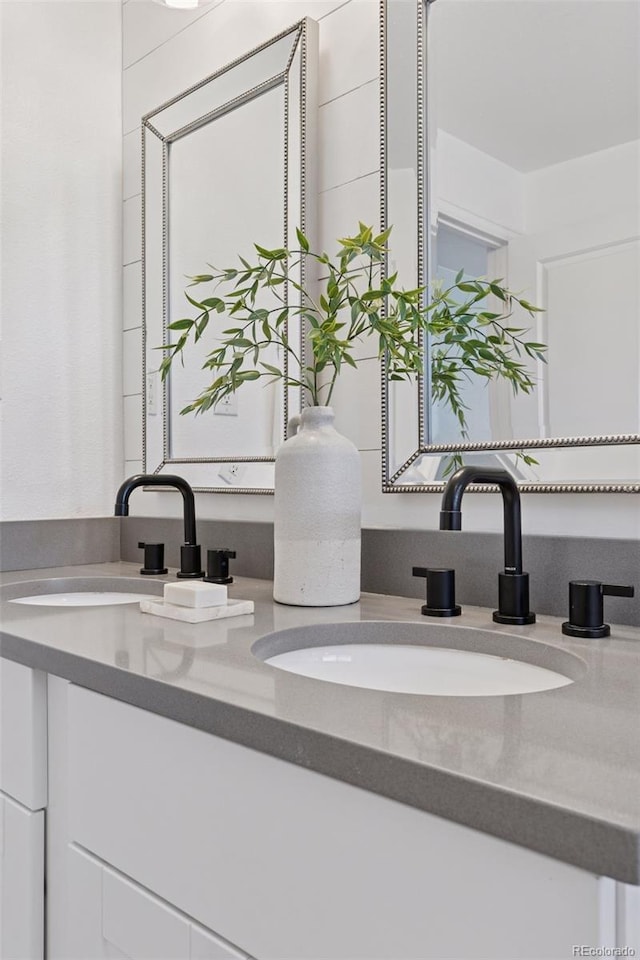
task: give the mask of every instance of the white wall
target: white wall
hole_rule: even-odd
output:
[[[2,520],[106,515],[111,513],[114,493],[122,471],[120,310],[119,269],[121,242],[121,160],[119,140],[121,69],[119,4],[101,0],[89,3],[4,0],[0,5],[2,40],[2,191],[2,463],[1,468]]]
[[[536,371],[541,379],[533,395],[506,393],[500,405],[509,409],[509,432],[497,434],[497,438],[600,435],[638,432],[640,421],[640,394],[638,380],[640,349],[638,258],[640,247],[640,141],[633,141],[523,174],[440,129],[432,164],[432,223],[442,214],[507,242],[505,265],[494,272],[507,277],[510,286],[546,310],[533,325],[533,337],[549,345],[549,364]],[[525,476],[529,482],[588,482],[598,477],[621,483],[640,476],[640,446],[535,452],[540,465],[526,469]],[[516,325],[532,327],[528,314],[516,311]]]
[[[443,130],[438,129],[431,148],[431,225],[435,226],[439,216],[444,215],[454,219],[460,219],[466,224],[489,234],[497,233],[499,237],[506,238],[525,229],[525,175],[513,168]]]
[[[637,271],[640,264],[640,143],[639,139],[532,172],[526,176],[526,239],[521,249],[512,243],[510,255],[514,286],[537,286],[535,300],[548,311],[540,318],[540,338],[550,345],[550,357],[575,356],[575,345],[567,335],[579,336],[580,363],[574,363],[571,378],[557,375],[565,364],[561,358],[555,371],[552,359],[544,375],[548,385],[541,393],[550,415],[549,433],[636,433],[640,422],[639,362],[640,358],[640,279]],[[640,447],[613,450],[610,477],[640,477]],[[605,452],[593,450],[594,464]]]
[[[224,0],[190,13],[167,10],[149,0],[125,0],[123,11],[124,69],[123,91],[125,180],[124,225],[125,472],[129,474],[141,470],[140,297],[140,168],[138,124],[143,113],[306,14],[319,21],[320,49],[319,169],[319,244],[330,248],[335,238],[352,229],[358,219],[377,225],[379,199],[378,0]],[[438,525],[439,499],[438,495],[383,495],[380,491],[380,377],[377,359],[369,356],[356,371],[345,371],[334,394],[338,428],[351,437],[361,450],[364,475],[364,524],[374,526],[434,529]],[[524,530],[531,533],[625,537],[640,537],[640,501],[634,496],[530,496],[524,498]],[[198,515],[204,518],[271,520],[271,497],[201,494],[198,498]],[[479,530],[501,530],[502,512],[494,497],[469,496],[464,528]],[[143,493],[134,510],[146,515],[180,515],[180,499],[174,495]],[[521,201],[509,207],[508,232],[520,228],[525,206]],[[489,218],[484,208],[477,216]]]

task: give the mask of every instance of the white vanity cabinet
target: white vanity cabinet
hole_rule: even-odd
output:
[[[247,960],[247,956],[143,888],[78,847],[71,845],[68,849],[68,879],[69,905],[73,915],[68,917],[66,952],[67,960],[88,960],[92,958],[128,958],[132,960]]]
[[[50,772],[50,887],[58,892],[50,904],[49,957],[64,960],[71,957],[190,958],[251,956],[263,960],[425,960],[429,958],[552,958],[571,957],[574,945],[625,946],[626,929],[620,908],[622,885],[481,833],[92,692],[51,678],[49,700],[52,768]]]
[[[0,658],[0,959],[5,960],[38,960],[44,956],[45,841],[45,808],[47,800],[47,734],[46,675],[25,666]]]
[[[640,886],[635,886],[619,883],[616,886],[616,901],[618,936],[618,943],[629,948],[628,956],[640,957]]]
[[[43,811],[30,811],[0,791],[0,957],[4,960],[36,960],[43,957],[44,945],[44,869],[45,815]]]
[[[134,756],[139,775],[127,774],[124,767],[116,774],[118,782],[110,782],[120,749],[118,737],[102,739],[88,714],[84,719],[84,702],[115,708],[114,721],[122,722],[121,704],[72,685],[56,677],[49,677],[49,800],[47,812],[47,957],[51,960],[99,960],[115,958],[130,960],[251,960],[248,954],[195,918],[183,896],[167,896],[164,885],[155,881],[156,863],[163,864],[164,872],[173,870],[164,843],[171,840],[174,823],[184,823],[190,812],[181,805],[172,809],[169,819],[158,829],[157,811],[167,817],[167,803],[175,802],[175,794],[145,806],[144,795],[137,792],[156,762],[164,763],[162,743],[158,743],[153,757],[146,755],[149,744],[135,738],[134,754],[120,755],[126,765]],[[105,838],[126,824],[125,834],[133,836],[136,853],[149,861],[145,870],[131,869],[131,864],[98,836],[95,843],[82,828],[82,806],[87,800],[85,789],[92,779],[102,799],[89,814],[89,820]],[[195,862],[178,883],[200,884]],[[83,734],[79,727],[86,718],[91,725]],[[156,719],[145,712],[126,707],[145,718]],[[111,798],[118,796],[118,803],[110,810]],[[119,731],[127,738],[126,728]]]
[[[47,800],[47,675],[39,671],[0,657],[0,790],[31,810],[45,809]]]

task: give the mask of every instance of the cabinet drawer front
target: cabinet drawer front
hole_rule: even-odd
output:
[[[47,801],[47,763],[46,674],[5,659],[0,658],[0,789],[26,807],[32,810],[44,809]]]
[[[104,939],[114,945],[128,956],[137,960],[184,960],[189,957],[189,926],[185,919],[159,900],[149,895],[138,886],[108,869],[103,869],[102,896],[102,931]]]
[[[67,925],[70,933],[67,951],[70,960],[128,958],[132,960],[251,960],[247,956],[224,942],[214,934],[128,878],[72,843],[67,850],[69,869],[69,891]]]
[[[225,943],[213,934],[196,924],[191,924],[190,960],[252,960],[247,955]]]
[[[616,886],[617,906],[616,912],[618,925],[617,938],[616,942],[629,948],[631,956],[640,957],[640,887],[618,883]]]
[[[44,943],[44,813],[29,811],[0,793],[0,957],[12,960],[39,960],[43,957]]]

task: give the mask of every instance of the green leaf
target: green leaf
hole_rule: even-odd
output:
[[[265,368],[268,372],[277,377],[281,378],[285,375],[278,368],[265,362],[261,362],[261,366]]]
[[[209,321],[209,316],[207,313],[196,325],[196,330],[195,341],[199,340],[207,326]]]
[[[187,318],[174,321],[168,325],[168,329],[175,330],[179,330],[190,329],[194,325],[195,321]]]
[[[519,302],[522,307],[531,313],[536,312],[545,312],[545,308],[535,306],[531,304],[527,301],[523,299],[520,299]]]
[[[306,237],[299,228],[296,228],[296,232],[297,238],[301,248],[306,252],[309,252],[310,247],[308,239]]]
[[[282,247],[274,250],[269,250],[260,246],[256,243],[253,244],[257,252],[264,258],[270,261],[275,260],[284,260],[287,256],[287,252]]]
[[[388,228],[375,238],[376,245],[381,245],[385,244],[391,233],[394,226],[389,226]]]
[[[503,301],[507,301],[507,296],[504,290],[495,283],[490,283],[489,288],[494,295],[499,299]]]

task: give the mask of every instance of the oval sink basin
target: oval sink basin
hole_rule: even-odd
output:
[[[158,599],[151,595],[130,593],[110,592],[84,592],[57,594],[49,594],[27,597],[15,598],[9,602],[20,604],[31,605],[74,607],[72,606],[95,606],[137,603],[142,599]]]
[[[511,635],[464,627],[444,627],[402,622],[367,622],[363,621],[292,629],[269,635],[254,645],[253,654],[274,668],[318,680],[388,692],[438,696],[500,696],[538,692],[566,686],[582,675],[586,668],[579,658],[543,643]]]
[[[146,580],[124,577],[71,577],[45,579],[7,584],[0,589],[0,599],[14,603],[55,607],[97,606],[138,603],[142,599],[155,599],[163,594],[164,582],[156,580]]]

